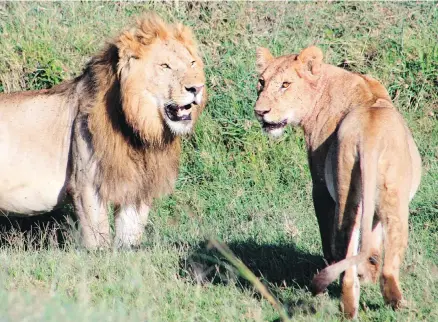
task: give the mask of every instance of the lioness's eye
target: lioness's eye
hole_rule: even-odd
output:
[[[282,84],[282,88],[286,89],[287,88],[292,84],[289,82],[283,82]]]
[[[164,63],[160,65],[163,69],[171,69],[169,65],[165,63]]]
[[[191,63],[191,67],[195,67],[196,61],[192,61]]]

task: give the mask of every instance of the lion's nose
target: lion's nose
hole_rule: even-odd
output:
[[[258,116],[262,117],[266,114],[270,112],[270,109],[256,109],[255,112]]]
[[[199,94],[202,90],[204,86],[203,84],[199,85],[195,85],[187,87],[187,86],[185,87],[187,91],[193,93],[195,95]]]

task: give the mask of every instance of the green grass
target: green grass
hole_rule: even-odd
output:
[[[339,288],[336,284],[323,296],[313,298],[307,288],[312,275],[322,266],[320,239],[310,195],[311,186],[303,137],[300,130],[290,128],[282,139],[274,141],[264,136],[253,116],[253,106],[256,98],[255,49],[258,45],[268,46],[275,54],[295,52],[310,44],[317,44],[323,48],[327,62],[372,75],[384,83],[411,128],[423,158],[423,175],[421,187],[411,205],[409,249],[401,272],[402,286],[410,307],[396,313],[385,306],[377,285],[362,287],[360,321],[438,321],[438,315],[438,48],[438,8],[436,3],[273,3],[101,3],[0,3],[0,92],[44,88],[79,74],[87,61],[111,37],[146,10],[153,9],[170,21],[180,20],[194,28],[206,64],[210,101],[192,136],[184,140],[182,166],[175,194],[155,202],[142,248],[137,251],[88,253],[77,246],[74,230],[64,247],[55,246],[53,233],[31,248],[21,233],[6,231],[0,253],[0,314],[2,320],[19,321],[107,321],[275,321],[279,314],[213,250],[208,249],[206,241],[213,236],[219,237],[254,271],[285,306],[294,321],[338,321]]]

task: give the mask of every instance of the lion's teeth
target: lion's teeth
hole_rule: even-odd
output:
[[[190,115],[191,111],[190,109],[179,109],[178,112],[178,116],[181,116],[179,117],[183,116]]]

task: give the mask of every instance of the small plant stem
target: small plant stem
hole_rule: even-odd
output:
[[[282,321],[291,321],[285,309],[281,303],[275,298],[267,288],[254,274],[228,247],[228,246],[224,244],[213,238],[214,239],[210,239],[210,243],[233,265],[234,265],[239,272],[241,276],[248,280],[261,295],[264,296],[279,314]]]

